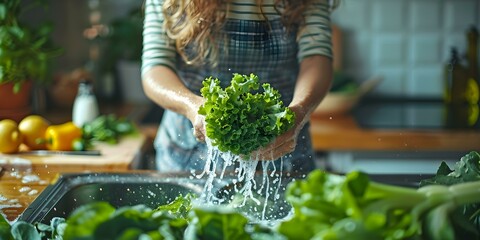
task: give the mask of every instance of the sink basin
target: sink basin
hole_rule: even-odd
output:
[[[97,201],[105,201],[110,203],[113,207],[130,206],[141,204],[153,208],[169,203],[181,194],[194,193],[200,195],[203,189],[203,184],[201,180],[191,179],[186,176],[176,176],[157,173],[141,173],[137,174],[129,173],[122,174],[110,173],[103,174],[68,174],[64,175],[54,184],[48,186],[22,214],[18,219],[32,223],[39,222],[48,224],[53,217],[66,217],[79,206]]]

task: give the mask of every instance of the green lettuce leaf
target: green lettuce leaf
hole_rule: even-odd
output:
[[[260,85],[258,76],[251,74],[248,76],[235,73],[229,86],[224,89],[220,86],[220,81],[212,77],[206,78],[203,82],[201,93],[205,99],[205,103],[200,108],[198,113],[205,116],[206,127],[206,135],[212,142],[212,146],[217,146],[220,151],[229,152],[238,155],[250,156],[251,152],[261,147],[265,146],[276,137],[282,134],[291,128],[295,121],[295,116],[294,112],[283,104],[280,93],[267,83],[261,85],[263,91],[260,91]]]

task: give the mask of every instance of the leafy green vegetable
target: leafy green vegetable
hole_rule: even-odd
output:
[[[12,235],[15,240],[41,240],[41,236],[38,232],[34,226],[26,222],[21,221],[14,225],[11,230]]]
[[[248,76],[235,73],[229,86],[224,89],[220,86],[220,81],[211,77],[204,79],[201,91],[202,96],[205,98],[205,103],[199,108],[199,114],[204,115],[206,124],[206,136],[212,140],[212,146],[217,146],[220,151],[241,155],[249,156],[251,152],[266,145],[277,136],[285,132],[293,126],[295,118],[294,112],[284,106],[279,92],[266,83],[262,84],[263,92],[258,92],[260,85],[258,76],[251,74]]]
[[[457,229],[458,221],[463,223],[469,219],[464,215],[456,215],[454,211],[465,204],[480,204],[480,181],[456,184],[448,187],[436,185],[427,186],[416,189],[389,185],[370,181],[366,174],[354,171],[343,176],[317,170],[309,174],[306,179],[294,182],[288,186],[286,194],[287,199],[292,205],[294,209],[294,215],[279,225],[278,231],[290,239],[409,239],[413,238],[428,239],[462,239],[466,236],[478,238],[479,229],[469,228],[471,231],[466,234],[463,229]],[[304,226],[301,230],[299,225]]]
[[[186,219],[192,207],[192,200],[195,196],[191,194],[188,194],[184,196],[182,195],[178,196],[174,201],[168,204],[159,206],[155,209],[156,212],[160,212],[164,211],[167,212],[177,218],[182,218]]]
[[[11,235],[11,231],[10,233],[11,227],[9,223],[1,213],[0,215],[0,239],[11,240],[13,240],[13,238]]]
[[[432,184],[451,185],[464,182],[476,181],[480,180],[480,153],[473,151],[466,155],[456,162],[453,171],[446,162],[442,162],[435,176],[431,178],[422,180],[419,186],[423,186]]]
[[[225,239],[243,239],[247,240],[251,238],[245,230],[248,220],[245,216],[231,208],[216,206],[218,207],[204,208],[193,208],[195,218],[196,216],[195,227],[197,235],[200,239],[220,240]]]
[[[114,144],[118,143],[119,138],[137,132],[135,124],[131,121],[125,118],[121,117],[117,117],[112,114],[108,115],[102,115],[98,117],[91,122],[87,123],[82,126],[82,138],[75,142],[75,150],[85,150],[91,147],[95,141],[106,142],[110,144]]]
[[[431,178],[422,180],[419,186],[436,185],[447,185],[449,186],[461,183],[480,181],[480,155],[477,151],[472,151],[464,156],[458,161],[455,164],[452,171],[446,162],[442,162],[435,176]],[[437,215],[441,213],[445,214],[444,212],[448,210],[452,215],[451,224],[457,229],[456,233],[464,233],[465,235],[476,236],[477,239],[480,238],[480,202],[467,204],[460,208],[450,209],[448,205],[444,207],[445,211],[436,213]],[[430,217],[432,222],[444,220],[436,216]],[[450,231],[451,228],[443,227],[441,231]],[[435,228],[438,224],[434,224]],[[432,228],[432,234],[434,233]]]
[[[358,91],[359,87],[359,84],[350,76],[340,71],[335,71],[333,76],[332,85],[330,89],[330,92],[345,94],[352,94]]]

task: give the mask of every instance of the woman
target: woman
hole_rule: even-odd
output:
[[[205,166],[203,159],[206,149],[203,117],[196,112],[204,101],[199,92],[206,77],[212,76],[221,80],[224,87],[229,84],[233,73],[248,74],[253,73],[259,76],[261,81],[269,83],[281,93],[283,102],[296,113],[296,122],[293,128],[253,154],[261,160],[273,160],[282,158],[283,170],[289,171],[308,172],[314,168],[314,153],[311,145],[308,122],[310,114],[317,106],[329,90],[332,77],[332,53],[329,15],[332,7],[326,0],[147,0],[145,7],[144,40],[142,71],[143,88],[148,97],[165,109],[155,142],[158,171],[176,171],[201,170]]]

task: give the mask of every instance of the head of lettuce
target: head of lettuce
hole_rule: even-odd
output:
[[[204,80],[201,93],[205,100],[204,104],[199,108],[199,114],[205,116],[205,124],[206,135],[211,141],[212,145],[217,147],[220,151],[248,157],[253,151],[265,146],[275,138],[288,130],[294,125],[295,119],[295,113],[283,104],[280,93],[267,83],[261,85],[262,89],[260,90],[259,78],[255,74],[245,75],[234,73],[230,85],[225,88],[221,87],[220,82],[217,78],[209,77]]]

